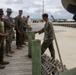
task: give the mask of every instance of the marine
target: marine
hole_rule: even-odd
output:
[[[4,69],[6,67],[2,65],[6,65],[10,63],[3,60],[4,58],[4,47],[3,49],[4,45],[4,39],[7,35],[8,37],[8,34],[4,32],[4,22],[2,16],[3,18],[3,9],[0,9],[0,69]]]
[[[42,56],[48,47],[52,58],[55,59],[55,51],[53,45],[53,40],[55,39],[53,27],[52,22],[51,23],[48,19],[48,14],[46,13],[45,12],[42,16],[42,17],[45,22],[44,28],[40,29],[42,30],[36,31],[35,32],[35,33],[39,33],[40,34],[44,32],[44,40],[41,46],[41,54]]]
[[[7,14],[4,19],[5,31],[5,32],[9,34],[6,38],[6,56],[11,57],[13,56],[10,54],[15,52],[11,50],[11,46],[13,39],[13,18],[11,17],[12,11],[10,8],[7,8],[7,12],[6,10]]]
[[[16,43],[17,49],[20,49],[21,50],[23,46],[23,32],[24,34],[23,25],[23,20],[22,16],[23,10],[19,10],[19,14],[16,18],[15,16],[15,24],[16,36]]]

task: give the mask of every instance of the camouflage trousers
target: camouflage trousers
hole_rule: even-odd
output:
[[[24,33],[22,35],[22,44],[25,42],[26,34],[25,30]]]
[[[45,52],[48,47],[52,58],[54,59],[55,57],[55,51],[53,45],[53,40],[47,40],[43,42],[41,46],[41,54],[45,54],[43,53]]]
[[[21,46],[22,44],[22,34],[20,34],[20,33],[16,31],[16,43],[17,47]]]
[[[3,47],[4,43],[4,40],[0,40],[0,62],[3,61],[4,55],[4,51]]]
[[[6,53],[10,52],[11,50],[11,46],[13,39],[13,34],[8,34],[10,35],[6,37]]]

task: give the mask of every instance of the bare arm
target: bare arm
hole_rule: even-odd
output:
[[[9,35],[5,33],[3,33],[5,34],[1,33],[0,34],[1,37],[5,37]]]

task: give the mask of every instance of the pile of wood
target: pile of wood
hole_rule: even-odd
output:
[[[62,68],[61,64],[57,59],[53,59],[50,57],[46,55],[42,55],[41,58],[41,64],[42,62],[41,67],[41,71],[42,73],[40,74],[45,75],[58,75],[62,72]],[[65,66],[64,67],[65,69]]]

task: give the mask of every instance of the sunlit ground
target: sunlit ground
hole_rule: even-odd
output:
[[[55,32],[59,47],[63,62],[67,67],[68,69],[76,67],[76,28],[63,27],[59,26],[54,26],[54,28]],[[31,24],[33,28],[33,30],[38,30],[42,28],[44,26],[43,23],[39,23],[35,24]],[[36,39],[40,39],[42,43],[43,39],[44,34],[38,35],[40,34],[36,34]],[[59,59],[58,56],[58,55],[55,42],[54,40],[54,45],[56,54],[56,58]],[[48,50],[48,49],[46,50],[48,51],[44,52],[50,56],[50,54]]]

